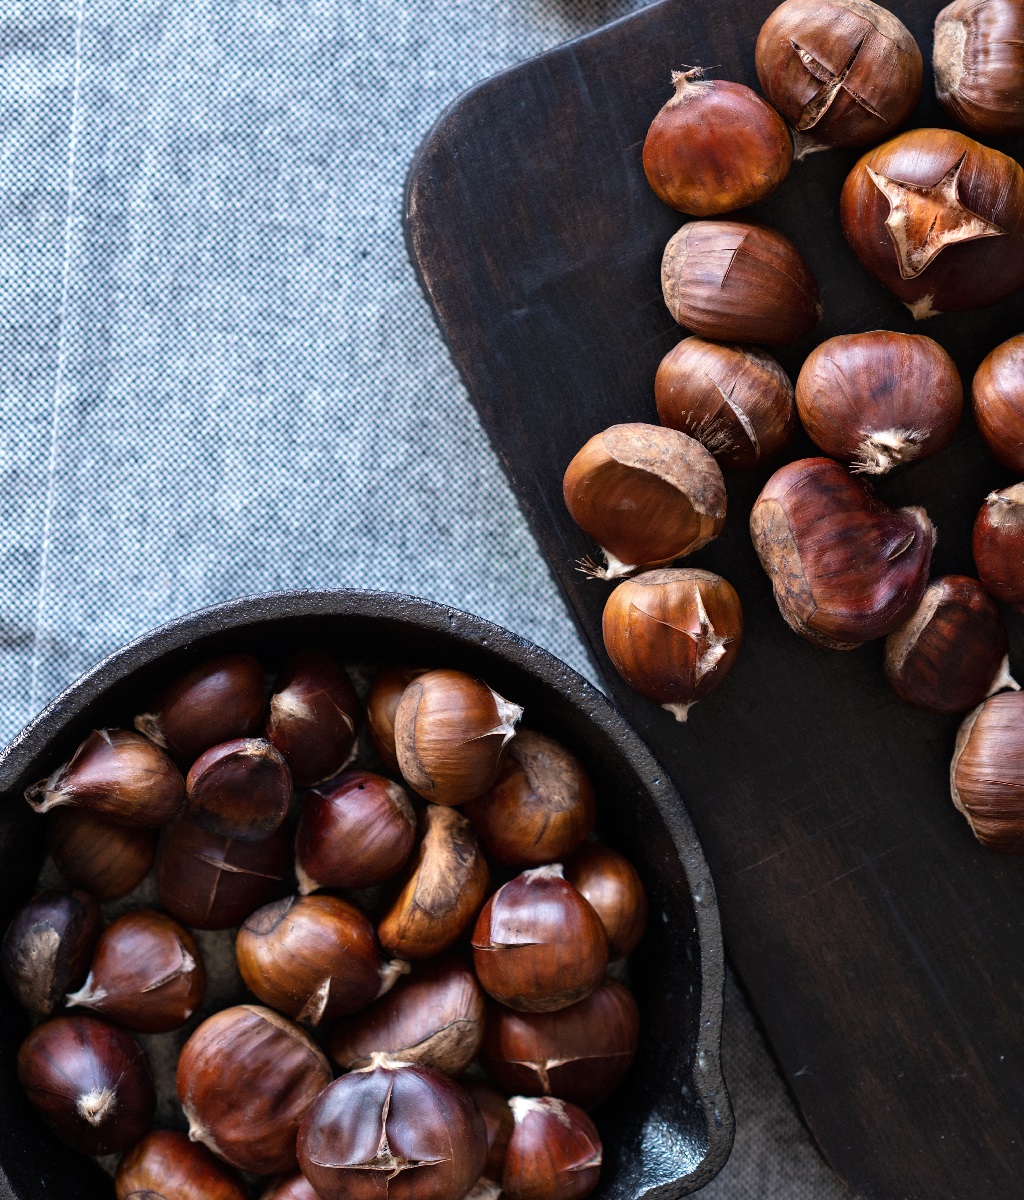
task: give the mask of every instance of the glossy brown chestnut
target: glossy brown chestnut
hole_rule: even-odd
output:
[[[39,893],[18,911],[8,926],[0,946],[0,961],[5,982],[19,1003],[35,1017],[47,1016],[62,1006],[65,993],[84,979],[102,926],[102,915],[96,901],[85,892],[73,890],[47,890]]]
[[[487,1140],[487,1156],[483,1170],[483,1175],[493,1181],[500,1181],[508,1144],[514,1124],[507,1098],[486,1082],[474,1079],[465,1081],[464,1086],[476,1104],[484,1121]]]
[[[157,839],[155,830],[118,825],[101,819],[79,809],[59,808],[48,817],[48,838],[50,852],[59,871],[67,881],[84,889],[100,900],[119,899],[133,891],[147,875],[154,861]]]
[[[279,895],[290,870],[291,840],[288,831],[283,825],[266,840],[255,842],[221,837],[202,829],[189,819],[182,818],[162,834],[157,872],[160,902],[175,918],[194,928],[206,930],[231,928],[239,924],[255,910]]]
[[[980,578],[991,593],[999,600],[1012,605],[1020,611],[1024,611],[1024,482],[992,493],[988,496],[975,521],[973,533],[973,554]]]
[[[236,959],[244,982],[258,998],[280,1012],[316,1027],[323,1020],[347,1015],[364,1007],[392,985],[404,965],[382,965],[372,925],[359,909],[334,895],[318,894],[275,901],[252,914],[241,927],[236,938]]]
[[[648,907],[645,891],[636,869],[623,855],[598,842],[585,841],[564,864],[565,877],[593,907],[602,921],[608,941],[610,960],[622,959],[632,952],[640,940],[646,927]]]
[[[905,121],[921,96],[923,61],[916,41],[904,25],[891,12],[868,0],[787,0],[768,17],[759,34],[755,51],[756,72],[766,96],[794,129],[798,158],[811,152],[837,146],[855,146],[882,139]]]
[[[928,337],[880,330],[830,338],[812,351],[802,367],[796,383],[796,403],[803,426],[816,445],[827,454],[848,463],[854,471],[878,475],[911,460],[936,454],[951,442],[963,410],[963,389],[957,368],[942,346]]]
[[[978,429],[990,451],[1001,464],[1019,472],[1024,471],[1024,335],[1017,335],[996,347],[980,364],[972,384],[972,403]]]
[[[145,1134],[151,1125],[155,1106],[155,1090],[146,1057],[129,1033],[90,1016],[71,1015],[55,1017],[32,1030],[21,1045],[17,1058],[17,1077],[30,1103],[59,1138],[86,1155],[104,1154],[125,1149]]]
[[[502,1180],[502,1191],[507,1200],[580,1200],[591,1193],[598,1183],[602,1161],[602,1144],[596,1127],[583,1111],[570,1103],[549,1097],[531,1098],[515,1096],[509,1102],[515,1122],[506,1157]]]
[[[1024,133],[1024,10],[1018,0],[955,0],[937,15],[934,27],[933,64],[937,99],[949,116],[977,135],[989,137]]]
[[[740,649],[743,627],[742,611],[738,595],[727,581],[712,572],[691,568],[681,569],[667,568],[644,573],[619,584],[607,599],[602,624],[605,648],[616,670],[635,691],[665,708],[678,720],[686,721],[690,707],[714,691],[728,674]]]
[[[155,1130],[149,1133],[123,1156],[118,1166],[114,1181],[116,1200],[247,1200],[248,1193],[238,1175],[229,1167],[225,1167],[203,1146],[191,1142],[185,1134],[169,1130]]]
[[[206,661],[179,678],[161,693],[148,711],[137,716],[134,722],[136,729],[185,764],[189,764],[210,746],[254,734],[260,729],[266,709],[266,686],[263,671],[256,659],[249,654],[233,654]]]
[[[795,246],[782,234],[768,227],[735,221],[707,220],[686,223],[669,241],[664,252],[661,277],[665,303],[674,319],[700,337],[729,342],[750,342],[773,346],[785,345],[798,340],[818,324],[822,314],[818,286]]]
[[[966,818],[976,839],[991,850],[1004,854],[1024,854],[1024,692],[1002,692],[987,699],[965,719],[959,730],[950,773],[953,804]]]
[[[564,879],[562,864],[552,864],[524,872],[503,886],[487,901],[476,923],[472,938],[474,965],[479,981],[491,997],[518,1011],[551,1012],[585,999],[603,978],[608,959],[607,938],[595,909]]]
[[[1008,638],[998,607],[978,580],[951,574],[932,581],[908,623],[886,638],[885,671],[889,684],[903,701],[923,710],[942,713],[963,712],[981,703],[989,695],[1004,688],[1020,688],[1010,675],[1007,656]]]
[[[415,840],[416,816],[405,791],[399,784],[369,771],[350,771],[305,795],[295,841],[295,867],[301,894],[308,894],[321,888],[363,889],[381,884],[401,870],[410,855]]]
[[[261,1193],[260,1200],[320,1200],[312,1186],[302,1174],[298,1173],[278,1180],[270,1185],[265,1192]]]
[[[488,1008],[481,1062],[494,1081],[504,1092],[532,1096],[553,1095],[588,1109],[603,1101],[623,1079],[635,1056],[639,1030],[639,1014],[630,990],[614,980],[605,980],[585,999],[569,1007],[546,1013],[522,1013],[492,1003]]]
[[[643,147],[643,165],[649,183],[659,198],[676,210],[693,216],[704,217],[729,212],[765,199],[777,189],[789,171],[793,154],[790,136],[780,116],[751,89],[735,82],[705,79],[701,67],[672,73],[675,91],[653,120]]]
[[[204,1021],[193,1033],[180,1052],[177,1068],[177,1093],[190,1127],[189,1138],[205,1145],[219,1157],[244,1171],[266,1174],[294,1171],[297,1165],[295,1141],[303,1115],[331,1080],[331,1069],[324,1054],[300,1027],[269,1009],[251,1004],[225,1009]]]
[[[753,544],[772,583],[777,603],[788,625],[807,640],[834,649],[851,649],[864,642],[893,632],[906,622],[919,605],[927,583],[935,532],[922,508],[890,509],[842,466],[829,458],[810,458],[787,464],[772,476],[755,503],[750,519]]]
[[[345,668],[333,658],[316,651],[308,650],[294,656],[283,670],[270,704],[270,713],[264,735],[283,755],[297,787],[311,786],[331,777],[346,766],[352,755],[361,714],[359,701]]]
[[[47,777],[26,788],[25,798],[36,812],[45,813],[62,806],[84,810],[101,819],[133,827],[158,827],[172,821],[183,808],[185,797],[184,782],[178,769],[164,752],[139,734],[119,729],[103,729],[92,732],[78,748],[72,758]]]
[[[418,961],[447,951],[469,927],[484,901],[490,882],[489,870],[472,826],[462,814],[450,808],[430,804],[419,817],[419,843],[401,878],[399,890],[386,909],[378,927],[378,936],[385,951],[404,959]]]
[[[433,803],[457,806],[485,792],[494,782],[504,748],[514,733],[523,708],[504,699],[480,680],[458,671],[444,669],[427,672],[413,680],[404,691],[395,716],[396,751],[402,776],[413,789]]]
[[[481,797],[468,803],[465,810],[489,855],[500,864],[519,867],[536,866],[563,859],[592,831],[595,819],[594,787],[578,758],[551,737],[531,730],[521,730],[508,748],[495,786]]]
[[[116,918],[100,935],[87,979],[81,989],[67,996],[67,1006],[90,1008],[130,1030],[147,1033],[169,1032],[183,1024],[201,1003],[205,991],[206,975],[201,953],[191,934],[174,920],[152,909],[139,909]]]
[[[461,1086],[439,1071],[375,1055],[371,1065],[351,1072],[334,1081],[313,1103],[302,1124],[298,1141],[299,1166],[323,1200],[461,1200],[480,1175],[486,1156],[486,1134],[479,1110]]]
[[[404,666],[384,667],[375,677],[367,699],[367,725],[373,747],[385,769],[391,772],[398,772],[399,768],[395,744],[394,721],[402,694],[411,681],[425,672],[423,668]]]
[[[749,469],[779,453],[790,440],[797,424],[793,385],[779,364],[767,353],[753,346],[725,345],[693,336],[683,339],[664,356],[656,374],[654,388],[659,418],[664,426],[682,431],[702,443],[724,469]]]
[[[500,1200],[502,1193],[500,1184],[486,1176],[482,1176],[466,1195],[465,1200]]]
[[[289,769],[281,753],[266,739],[246,738],[217,745],[204,752],[190,768],[186,781],[189,812],[194,821],[209,832],[225,837],[256,841],[268,838],[284,821],[292,795],[292,781]]]
[[[607,564],[604,568],[588,567],[586,572],[601,578],[616,578],[631,574],[641,566],[662,564],[687,555],[717,537],[726,519],[726,493],[721,471],[711,454],[698,441],[677,430],[641,423],[617,424],[592,437],[568,464],[563,481],[563,498],[574,521],[600,545]]]
[[[373,1053],[384,1053],[402,1061],[422,1064],[455,1076],[465,1070],[476,1056],[482,1039],[486,999],[470,968],[457,957],[447,957],[417,965],[409,976],[400,980],[390,992],[368,1008],[334,1025],[329,1036],[329,1054],[343,1071],[368,1066]]]
[[[915,318],[988,307],[1007,298],[1024,285],[1024,170],[1011,158],[952,130],[918,129],[903,134],[864,154],[848,175],[841,194],[840,214],[846,239],[864,267],[907,306]]]

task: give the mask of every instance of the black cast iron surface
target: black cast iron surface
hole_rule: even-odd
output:
[[[1018,1198],[1024,1164],[1024,866],[982,851],[949,801],[947,772],[957,723],[904,708],[885,687],[878,643],[844,655],[811,647],[784,626],[748,539],[748,511],[772,469],[728,476],[730,512],[723,536],[691,561],[727,576],[745,605],[746,640],[731,678],[682,725],[624,688],[602,652],[599,617],[610,585],[584,579],[573,564],[595,548],[567,517],[559,486],[567,462],[587,438],[616,421],[657,421],[651,386],[660,357],[682,336],[660,299],[659,268],[663,246],[685,218],[661,204],[646,185],[640,155],[647,124],[670,93],[669,73],[683,64],[718,65],[715,74],[757,86],[752,47],[772,0],[729,4],[667,0],[483,83],[447,109],[422,146],[408,179],[406,225],[410,253],[451,350],[528,519],[619,706],[672,774],[696,823],[717,885],[727,943],[812,1132],[834,1168],[858,1193],[869,1197]],[[842,237],[837,210],[840,188],[859,151],[833,151],[798,163],[776,196],[751,211],[795,240],[821,284],[826,317],[813,335],[778,356],[793,377],[810,348],[835,333],[884,328],[928,333],[953,353],[967,384],[982,356],[1024,325],[1021,298],[985,312],[935,318],[921,325],[861,270]],[[968,416],[950,450],[879,481],[878,494],[893,504],[924,504],[940,530],[933,570],[974,574],[968,535],[987,491],[1014,481],[985,452]],[[917,36],[927,63],[937,3],[901,0],[891,6]],[[945,124],[926,68],[925,95],[912,124]],[[1007,611],[1017,668],[1024,671],[1024,621]],[[802,435],[786,457],[818,453]],[[1024,140],[999,144],[1020,159]]]
[[[92,727],[125,726],[159,687],[200,659],[235,649],[250,650],[271,668],[293,648],[317,646],[353,664],[400,662],[459,667],[474,672],[526,709],[524,722],[560,738],[581,756],[597,786],[599,831],[638,865],[651,899],[650,930],[631,961],[632,979],[643,1017],[637,1062],[620,1090],[595,1114],[605,1140],[605,1165],[597,1196],[615,1200],[680,1196],[706,1182],[723,1165],[732,1143],[733,1119],[719,1064],[723,978],[721,937],[715,895],[699,843],[674,787],[638,737],[597,690],[547,652],[486,621],[428,601],[379,592],[299,591],[247,598],[200,611],[148,634],[107,658],[49,705],[0,755],[0,929],[31,892],[43,857],[43,822],[30,811],[22,795],[25,786],[63,762]],[[92,1200],[113,1194],[109,1180],[93,1163],[58,1143],[28,1108],[14,1074],[15,1052],[29,1026],[5,987],[0,990],[0,1194],[23,1200]]]

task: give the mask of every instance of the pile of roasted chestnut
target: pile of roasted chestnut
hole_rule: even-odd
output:
[[[51,858],[67,885],[40,892],[14,916],[2,943],[2,970],[9,988],[37,1022],[19,1049],[17,1075],[30,1102],[59,1138],[88,1155],[125,1151],[114,1176],[117,1200],[239,1200],[249,1194],[244,1176],[275,1176],[263,1200],[349,1200],[386,1195],[438,1199],[572,1200],[592,1192],[603,1160],[599,1133],[586,1111],[608,1097],[634,1060],[638,1034],[638,1007],[620,977],[647,921],[646,893],[633,866],[594,838],[594,786],[576,755],[544,733],[517,727],[523,709],[460,670],[387,667],[375,674],[365,704],[372,769],[353,769],[363,706],[344,666],[323,652],[303,651],[290,659],[270,690],[260,661],[242,652],[203,662],[169,685],[129,729],[91,732],[70,760],[25,793],[33,809],[49,814]],[[189,1131],[153,1130],[156,1094],[148,1057],[133,1034],[171,1034],[177,1098]],[[204,931],[235,930],[226,1000],[205,1004]],[[154,860],[157,907],[130,907],[105,924],[98,900],[138,899]]]
[[[1014,159],[959,132],[931,127],[889,136],[908,117],[922,92],[922,57],[914,38],[895,15],[869,0],[786,0],[765,21],[756,44],[755,67],[767,101],[742,84],[708,79],[696,67],[674,75],[675,93],[654,118],[642,150],[646,177],[662,201],[693,218],[669,240],[662,262],[663,297],[674,319],[693,332],[664,356],[653,384],[660,424],[620,424],[598,433],[573,457],[564,475],[564,500],[576,523],[602,547],[604,564],[585,559],[580,569],[602,579],[622,578],[604,605],[603,630],[608,657],[629,685],[680,718],[722,682],[739,650],[743,628],[740,599],[728,581],[706,570],[668,566],[719,536],[728,502],[722,470],[754,468],[783,450],[799,422],[826,456],[790,462],[771,476],[752,509],[749,531],[784,618],[795,631],[817,645],[843,650],[886,637],[886,678],[903,701],[940,714],[974,710],[962,725],[952,769],[952,796],[980,840],[996,850],[1024,853],[1024,697],[1008,672],[1008,637],[996,600],[1024,608],[1024,482],[994,492],[982,503],[973,534],[978,580],[958,575],[928,581],[935,530],[923,508],[891,509],[863,479],[942,451],[954,436],[964,406],[961,380],[949,354],[929,337],[876,330],[829,338],[805,359],[794,388],[781,366],[761,347],[788,344],[808,334],[822,316],[818,286],[798,250],[784,235],[760,223],[712,218],[768,197],[788,174],[794,154],[888,140],[866,153],[850,171],[838,200],[844,233],[860,262],[918,318],[993,305],[1024,288],[1024,171]],[[1024,132],[1024,5],[1018,0],[955,0],[936,17],[933,60],[938,99],[952,118],[979,136]],[[995,347],[980,365],[970,389],[977,429],[999,463],[1024,474],[1024,333]]]

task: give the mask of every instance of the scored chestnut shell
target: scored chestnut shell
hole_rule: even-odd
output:
[[[405,666],[393,666],[384,668],[376,675],[367,698],[367,725],[373,747],[385,769],[392,772],[398,772],[399,767],[395,745],[394,721],[402,694],[411,681],[424,673],[424,668]]]
[[[383,1053],[400,1060],[429,1066],[453,1076],[465,1070],[476,1056],[482,1040],[486,998],[470,968],[457,957],[447,957],[416,965],[410,975],[400,980],[390,992],[363,1011],[332,1026],[329,1039],[329,1056],[345,1071],[369,1065],[373,1053]]]
[[[770,196],[787,176],[792,160],[792,143],[781,117],[750,88],[735,82],[705,79],[702,67],[671,73],[675,93],[655,117],[645,138],[642,161],[649,184],[662,201],[677,210],[693,216],[712,216],[748,206]]]
[[[91,1016],[58,1016],[34,1028],[22,1043],[17,1056],[17,1077],[30,1103],[59,1138],[85,1155],[105,1154],[125,1149],[147,1133],[153,1118],[156,1097],[152,1078],[144,1052],[127,1032]]]
[[[1008,675],[1008,638],[998,607],[979,582],[966,576],[948,575],[930,582],[916,611],[905,625],[885,639],[885,676],[896,694],[907,703],[927,711],[943,713],[963,712],[981,703],[993,691],[1020,686]]]
[[[74,890],[48,890],[39,893],[17,911],[4,934],[0,954],[4,979],[16,999],[33,1017],[47,1016],[62,1005],[65,993],[84,979],[102,926],[102,915],[96,901],[85,892]]]
[[[682,340],[665,355],[658,368],[654,388],[659,418],[664,426],[682,431],[702,443],[725,469],[751,469],[777,454],[788,444],[797,425],[793,385],[777,361],[758,347],[720,344],[693,335]]]
[[[502,1179],[502,1191],[507,1200],[581,1200],[593,1191],[599,1180],[603,1151],[598,1131],[586,1113],[573,1104],[551,1097],[534,1098],[515,1096],[509,1102],[515,1123],[506,1155]]]
[[[258,661],[250,654],[230,654],[201,663],[168,686],[155,700],[149,711],[136,716],[134,723],[138,731],[187,765],[211,746],[254,734],[260,728],[266,708],[266,686],[263,671]]]
[[[482,1174],[491,1180],[500,1180],[506,1151],[514,1124],[507,1098],[489,1084],[477,1079],[463,1081],[465,1088],[476,1104],[484,1121],[487,1140],[487,1155]]]
[[[1024,335],[1017,335],[996,347],[981,363],[972,381],[972,403],[977,426],[989,450],[1001,464],[1018,472],[1024,472]]]
[[[483,1065],[496,1084],[506,1092],[531,1096],[552,1095],[589,1109],[604,1100],[624,1078],[635,1056],[639,1032],[639,1013],[633,996],[623,984],[607,979],[586,998],[566,1008],[546,1013],[516,1012],[495,1003],[488,1006],[485,1036],[481,1056]]]
[[[680,569],[668,568],[644,573],[617,585],[605,604],[602,626],[605,648],[618,673],[635,691],[669,711],[677,720],[686,721],[690,707],[716,689],[730,671],[741,646],[743,626],[742,611],[738,595],[727,581],[712,572],[692,568]]]
[[[193,1143],[181,1132],[166,1130],[154,1130],[147,1134],[123,1156],[118,1166],[114,1181],[116,1200],[247,1200],[248,1193],[235,1171],[219,1162],[204,1146]]]
[[[447,951],[469,927],[484,901],[490,882],[489,870],[471,823],[454,809],[429,804],[419,817],[420,841],[401,878],[397,893],[386,908],[378,927],[378,936],[385,951],[409,960],[421,960]]]
[[[258,841],[269,837],[284,821],[292,795],[291,774],[282,754],[266,739],[244,738],[217,745],[204,752],[194,763],[188,773],[186,784],[189,811],[193,820],[209,832],[227,837]]]
[[[933,64],[937,99],[949,116],[979,136],[1002,136],[1024,132],[1024,10],[1018,0],[955,0],[937,15],[934,26]]]
[[[1002,692],[987,699],[965,719],[959,730],[950,772],[951,792],[954,805],[966,818],[976,839],[989,849],[1002,854],[1024,854],[1024,692]]]
[[[157,835],[155,830],[117,825],[79,809],[59,808],[48,816],[48,838],[50,852],[59,871],[67,881],[84,889],[100,900],[120,899],[133,891],[148,874],[156,855]]]
[[[980,578],[991,593],[999,600],[1012,605],[1020,611],[1024,611],[1024,482],[990,493],[978,514],[973,529],[973,554]]]
[[[334,659],[317,651],[307,650],[294,656],[285,667],[270,702],[270,713],[264,735],[285,758],[297,787],[311,786],[331,777],[346,766],[352,755],[361,714],[359,701],[345,668]]]
[[[313,1103],[302,1124],[297,1144],[300,1166],[322,1200],[446,1200],[461,1200],[480,1175],[486,1156],[486,1137],[483,1120],[473,1101],[459,1084],[432,1068],[395,1061],[384,1055],[375,1055],[370,1066],[350,1072],[334,1081]]]
[[[766,226],[735,221],[705,220],[686,223],[669,241],[664,252],[661,275],[664,300],[674,320],[701,337],[728,342],[752,342],[774,347],[797,341],[815,327],[822,315],[819,288],[798,250],[783,234]]]
[[[404,867],[415,841],[416,817],[405,790],[398,784],[372,772],[352,770],[305,795],[295,842],[295,866],[301,894],[308,894],[320,888],[364,889],[381,884]]]
[[[163,833],[157,870],[157,879],[160,902],[175,918],[194,928],[208,930],[232,928],[279,894],[290,871],[291,841],[287,827],[281,826],[267,839],[260,841],[242,841],[210,833],[184,817]]]
[[[264,1175],[296,1170],[296,1138],[303,1115],[331,1080],[331,1070],[325,1055],[299,1026],[269,1009],[253,1005],[240,1005],[220,1011],[197,1027],[180,1052],[177,1068],[177,1093],[190,1127],[189,1139],[203,1143],[219,1157],[242,1170]]]
[[[830,338],[812,351],[802,367],[796,383],[796,403],[803,426],[815,444],[827,454],[848,463],[854,471],[879,475],[905,462],[937,453],[951,443],[963,410],[963,389],[957,368],[942,346],[928,337],[880,330]]]
[[[551,1012],[584,999],[603,978],[608,959],[607,937],[595,909],[564,879],[562,864],[552,864],[523,872],[500,888],[486,903],[477,921],[472,938],[474,968],[481,984],[490,996],[506,1006],[528,1012]]]
[[[563,864],[565,877],[595,909],[604,927],[608,941],[610,960],[622,959],[632,952],[640,940],[646,927],[648,908],[645,890],[636,868],[622,855],[599,842],[587,841]]]
[[[841,192],[840,213],[844,235],[863,266],[908,307],[915,318],[983,308],[1006,299],[1024,285],[1024,170],[1011,158],[952,130],[918,129],[903,134],[866,153],[851,170]]]
[[[553,862],[572,852],[593,829],[595,818],[594,788],[579,759],[555,740],[535,731],[522,729],[511,743],[493,789],[466,805],[466,812],[491,858],[503,865],[523,867]]]
[[[141,735],[120,729],[102,729],[92,732],[78,748],[72,758],[47,777],[26,788],[25,798],[36,812],[44,813],[61,806],[77,808],[114,823],[147,828],[164,825],[176,817],[184,806],[185,794],[184,781],[176,766],[164,752]]]
[[[201,1003],[205,990],[206,976],[202,955],[192,935],[176,921],[152,909],[141,909],[118,916],[100,935],[84,987],[65,998],[69,1007],[88,1007],[134,1032],[165,1033],[182,1025]]]
[[[794,129],[798,159],[811,152],[837,146],[855,146],[882,139],[907,119],[920,97],[924,64],[917,43],[906,27],[890,11],[868,0],[787,0],[770,14],[759,33],[755,51],[755,66],[764,94]]]
[[[721,471],[711,454],[698,441],[676,430],[642,423],[617,424],[592,437],[568,464],[563,481],[563,498],[574,521],[600,545],[608,566],[586,570],[599,578],[619,578],[647,565],[659,565],[687,555],[717,537],[725,521],[727,498]]]
[[[771,477],[752,508],[750,522],[753,545],[772,583],[779,610],[792,629],[811,642],[833,649],[848,649],[898,630],[917,608],[926,589],[935,531],[922,508],[891,509],[870,492],[865,484],[832,459],[809,458],[785,465]]]

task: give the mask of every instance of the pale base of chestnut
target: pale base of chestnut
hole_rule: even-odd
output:
[[[696,701],[692,701],[687,703],[668,703],[661,705],[662,708],[673,715],[678,722],[686,722],[688,717],[688,713]]]

